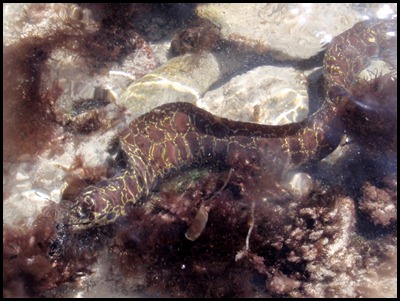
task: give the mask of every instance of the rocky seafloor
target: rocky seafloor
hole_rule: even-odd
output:
[[[245,161],[231,170],[213,164],[183,171],[165,178],[152,193],[115,224],[76,233],[67,232],[62,225],[63,216],[75,197],[84,187],[114,175],[118,170],[112,146],[119,132],[133,119],[159,105],[174,101],[189,101],[217,115],[237,120],[269,124],[281,124],[300,121],[317,109],[323,100],[323,78],[321,67],[325,47],[333,37],[368,18],[395,18],[397,6],[393,4],[177,4],[3,4],[3,297],[358,297],[397,297],[397,149],[387,150],[379,145],[362,145],[362,139],[347,137],[338,149],[318,164],[288,173],[286,178],[278,181],[269,171]],[[193,228],[194,223],[200,224],[200,230]]]

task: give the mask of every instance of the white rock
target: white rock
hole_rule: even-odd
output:
[[[242,75],[234,77],[226,84],[221,87],[206,93],[197,103],[197,105],[219,116],[235,120],[268,124],[284,124],[299,121],[305,118],[308,113],[308,101],[307,88],[304,78],[301,73],[292,68],[285,68],[269,66],[262,66],[254,69]]]
[[[50,195],[45,192],[41,190],[31,189],[26,191],[22,191],[13,195],[5,200],[3,203],[3,224],[12,225],[18,225],[23,224],[29,227],[32,226],[33,221],[41,211],[43,207],[49,204],[50,199]]]

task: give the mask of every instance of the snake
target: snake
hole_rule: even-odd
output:
[[[120,150],[126,159],[126,165],[115,176],[84,188],[77,196],[65,216],[64,224],[78,230],[82,230],[114,223],[118,218],[127,214],[127,205],[136,203],[150,194],[157,184],[170,174],[194,166],[205,165],[217,162],[230,166],[251,160],[254,164],[262,164],[266,171],[278,173],[282,170],[299,167],[321,160],[338,147],[346,129],[346,123],[343,116],[349,116],[349,110],[361,110],[365,107],[354,106],[351,90],[359,74],[368,64],[372,57],[384,57],[388,50],[397,47],[397,20],[368,20],[358,23],[348,30],[333,38],[326,50],[323,63],[323,71],[325,82],[324,102],[317,111],[302,121],[283,125],[265,125],[231,120],[214,115],[190,103],[180,102],[164,104],[133,120],[119,135]]]

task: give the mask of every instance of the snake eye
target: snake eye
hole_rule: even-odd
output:
[[[76,218],[82,220],[82,219],[86,219],[87,215],[85,212],[81,211],[76,211],[75,214]]]

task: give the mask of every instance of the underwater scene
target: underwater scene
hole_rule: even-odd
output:
[[[397,4],[368,3],[262,4],[115,4],[9,3],[3,8],[3,297],[197,297],[368,298],[397,297]]]

